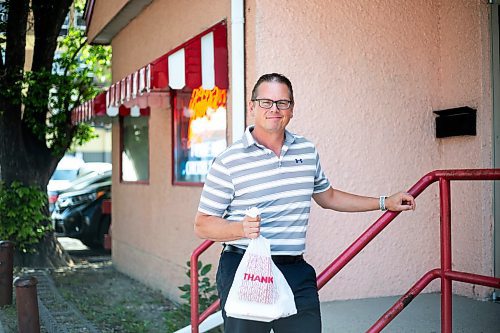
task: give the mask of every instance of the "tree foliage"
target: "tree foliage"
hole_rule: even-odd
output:
[[[29,130],[52,151],[53,155],[59,156],[65,152],[73,143],[78,145],[84,143],[93,137],[91,127],[84,123],[75,125],[71,124],[71,110],[85,101],[93,98],[100,89],[99,84],[109,81],[110,47],[88,45],[84,31],[70,26],[67,35],[58,39],[58,46],[50,68],[44,68],[34,71],[24,71],[22,79],[16,82],[14,90],[21,88],[21,102],[25,110],[23,119]],[[14,97],[19,95],[15,92],[8,95]]]

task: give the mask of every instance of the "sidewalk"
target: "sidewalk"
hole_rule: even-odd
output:
[[[53,281],[49,274],[43,269],[30,271],[29,275],[35,277],[38,281],[37,286],[38,304],[40,328],[40,333],[98,333],[99,331],[94,324],[88,321],[76,308],[72,303],[66,301],[61,295],[55,286]],[[0,333],[14,333],[12,332],[7,332],[0,320]]]
[[[384,297],[382,298],[328,302],[322,303],[323,333],[353,333],[366,332],[400,297]],[[453,295],[453,332],[474,333],[500,333],[500,303],[488,301],[479,301],[460,296]],[[395,332],[422,333],[441,332],[441,326],[440,294],[422,294],[416,297],[383,331],[384,333]]]

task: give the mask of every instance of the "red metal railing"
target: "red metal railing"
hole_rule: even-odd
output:
[[[429,173],[420,179],[408,192],[416,198],[431,184],[438,181],[440,193],[441,229],[441,244],[440,248],[441,262],[441,267],[429,271],[376,322],[367,332],[379,332],[386,326],[432,281],[437,278],[441,278],[441,333],[452,333],[452,281],[457,281],[482,285],[500,289],[500,278],[496,278],[461,272],[453,271],[451,266],[451,209],[450,182],[462,180],[500,180],[500,169],[465,169],[463,170],[437,170]],[[322,272],[317,277],[318,288],[320,289],[344,267],[400,213],[398,212],[386,212],[359,237]],[[219,307],[219,300],[213,304],[200,315],[198,311],[198,276],[197,265],[198,257],[215,242],[205,240],[193,253],[191,257],[191,321],[193,333],[199,333],[199,324]]]

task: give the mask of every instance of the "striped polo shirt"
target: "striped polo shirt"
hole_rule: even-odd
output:
[[[317,151],[314,145],[304,137],[285,131],[285,140],[279,157],[271,150],[256,142],[251,133],[253,126],[246,128],[243,138],[230,146],[215,159],[209,171],[202,193],[198,210],[205,214],[222,217],[229,221],[242,221],[246,210],[252,207],[258,207],[261,213],[261,234],[270,241],[272,255],[299,255],[305,252],[305,240],[311,204],[312,195],[325,191],[330,187],[330,182],[322,171]],[[248,245],[249,239],[245,238],[228,242],[244,249]]]

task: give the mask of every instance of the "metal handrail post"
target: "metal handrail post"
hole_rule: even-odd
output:
[[[191,309],[191,333],[198,333],[199,331],[200,318],[199,309],[199,299],[198,276],[198,260],[199,256],[211,246],[215,242],[210,240],[206,240],[199,246],[193,252],[191,256],[190,263],[190,275]]]
[[[452,279],[444,273],[446,273],[452,270],[451,237],[451,200],[450,181],[441,177],[439,180],[440,199],[441,245],[441,315],[441,333],[452,333]]]

